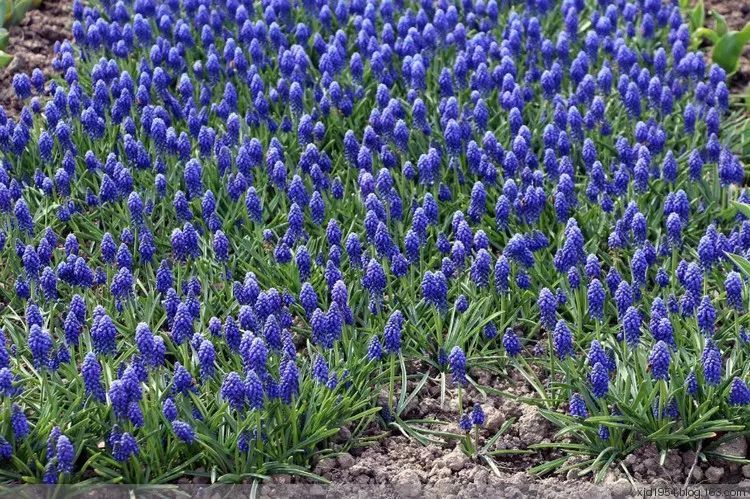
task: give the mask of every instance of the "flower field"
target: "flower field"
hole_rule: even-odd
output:
[[[200,475],[211,482],[246,483],[286,474],[303,481],[322,479],[312,472],[319,459],[398,434],[420,444],[457,445],[468,458],[497,474],[499,460],[531,449],[498,449],[497,442],[513,421],[491,430],[485,425],[488,396],[514,397],[503,387],[480,381],[522,379],[531,392],[526,398],[559,432],[543,446],[551,457],[528,470],[538,475],[575,469],[597,481],[644,445],[695,452],[705,458],[722,443],[750,432],[750,261],[750,192],[746,191],[747,172],[735,149],[746,119],[731,112],[726,72],[697,51],[679,4],[654,0],[413,1],[409,0],[143,0],[91,3],[74,0],[71,40],[56,44],[52,80],[39,71],[13,76],[13,90],[25,106],[17,119],[0,114],[0,483],[166,483]],[[429,397],[427,386],[437,387],[445,421],[411,418],[407,409]]]

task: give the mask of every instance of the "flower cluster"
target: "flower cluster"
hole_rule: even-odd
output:
[[[178,468],[201,446],[217,442],[229,451],[193,464],[237,476],[269,469],[264,459],[304,465],[331,429],[368,414],[362,407],[376,403],[382,370],[413,358],[448,375],[459,391],[472,389],[471,364],[482,355],[522,370],[532,361],[550,377],[566,374],[565,383],[550,383],[548,400],[568,400],[575,427],[585,427],[589,414],[616,418],[614,400],[628,403],[642,385],[670,398],[652,397],[642,410],[657,420],[685,418],[685,403],[717,402],[717,419],[750,403],[744,363],[750,221],[733,203],[748,203],[744,170],[727,133],[729,97],[725,71],[692,49],[689,27],[675,2],[544,0],[511,6],[495,0],[377,1],[106,0],[95,6],[74,0],[72,40],[56,44],[53,66],[61,78],[46,81],[42,72],[15,75],[12,86],[23,109],[17,118],[0,109],[0,290],[11,313],[0,335],[0,397],[11,399],[0,411],[9,422],[0,434],[0,461],[46,463],[38,478],[50,484],[78,472],[77,465],[106,451],[126,474],[158,446],[166,473]],[[485,424],[479,403],[460,420],[464,431]],[[596,424],[592,430],[605,442],[617,428]],[[41,421],[49,400],[58,414]],[[32,454],[48,440],[46,460]],[[641,436],[664,433],[643,427]]]

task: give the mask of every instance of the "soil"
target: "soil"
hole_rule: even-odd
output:
[[[645,446],[608,471],[602,483],[595,484],[591,475],[579,476],[576,470],[541,478],[529,475],[528,469],[562,456],[558,451],[538,450],[525,454],[496,455],[494,470],[483,461],[469,458],[464,453],[459,442],[423,445],[394,431],[375,442],[319,461],[313,471],[332,483],[327,492],[342,497],[361,496],[364,490],[381,497],[445,496],[478,497],[496,496],[500,490],[503,497],[526,497],[530,495],[550,497],[619,497],[637,495],[640,490],[685,485],[689,473],[691,485],[733,484],[744,489],[750,488],[750,467],[719,460],[696,460],[694,451],[669,450],[662,463],[660,453],[654,445]],[[464,410],[475,402],[481,404],[486,414],[486,421],[479,438],[480,447],[497,432],[508,419],[515,420],[508,430],[496,441],[490,450],[519,449],[527,451],[535,444],[559,441],[556,436],[558,429],[542,416],[537,407],[512,398],[480,393],[470,386],[463,394]],[[446,425],[423,425],[427,429],[461,433],[456,422],[457,394],[449,389],[442,407],[440,403],[440,385],[434,380],[423,386],[421,394],[402,414],[402,420],[442,420]],[[475,371],[471,376],[481,386],[490,386],[520,399],[533,397],[532,388],[523,378],[510,372],[510,378],[503,379],[487,372]],[[747,456],[748,443],[742,436],[722,446],[718,451],[726,455]],[[271,487],[302,483],[287,477],[274,477]],[[382,429],[370,428],[370,435],[382,434]],[[410,371],[423,367],[411,366]],[[409,391],[414,388],[410,381]]]
[[[34,9],[29,11],[19,25],[9,27],[9,42],[5,51],[14,56],[12,62],[5,68],[0,71],[0,106],[4,107],[8,116],[17,116],[21,109],[20,103],[16,100],[11,84],[13,75],[20,72],[30,73],[35,68],[40,68],[47,76],[51,76],[53,72],[51,67],[55,42],[61,41],[69,37],[72,23],[72,0],[44,0],[39,9]]]
[[[706,14],[706,21],[709,26],[713,26],[713,21],[710,20],[709,11],[714,10],[724,17],[730,30],[742,30],[746,24],[750,22],[750,4],[745,0],[705,0]],[[750,90],[750,46],[746,46],[740,61],[740,67],[738,71],[732,78],[730,82],[731,88],[734,92],[744,93]]]

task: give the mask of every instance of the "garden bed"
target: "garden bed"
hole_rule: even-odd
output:
[[[749,129],[739,110],[729,107],[727,86],[740,93],[750,78],[747,53],[734,80],[672,44],[687,34],[652,25],[657,15],[673,24],[679,13],[642,1],[621,12],[600,2],[565,2],[572,14],[552,10],[521,18],[491,2],[476,4],[477,12],[404,14],[398,27],[367,39],[393,14],[353,2],[318,12],[314,2],[290,13],[282,0],[258,14],[221,0],[214,11],[183,1],[187,13],[161,3],[110,6],[108,25],[90,5],[75,12],[69,2],[46,1],[9,32],[13,63],[0,74],[0,102],[11,120],[0,124],[0,398],[0,483],[130,482],[200,485],[210,482],[306,486],[329,480],[337,491],[382,490],[387,495],[475,495],[502,488],[506,495],[622,495],[639,486],[692,484],[750,486],[746,433],[750,424],[748,297],[750,234],[744,140]],[[713,2],[735,30],[747,19],[745,3]],[[69,81],[14,78],[37,67],[50,77],[53,57]],[[580,39],[577,9],[602,21]],[[20,112],[36,98],[50,105]],[[56,55],[51,47],[70,39]]]

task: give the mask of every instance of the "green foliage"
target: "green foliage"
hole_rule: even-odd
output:
[[[10,24],[14,25],[19,23],[23,18],[32,5],[31,0],[17,0],[13,1],[10,1],[11,9],[10,8],[11,16],[11,22]]]
[[[736,72],[739,67],[739,59],[745,46],[750,42],[750,23],[748,23],[742,31],[730,31],[719,38],[712,51],[712,60],[730,73]]]
[[[712,10],[710,14],[714,21],[714,28],[712,29],[706,26],[706,10],[703,0],[698,0],[692,9],[687,9],[687,15],[693,35],[692,39],[693,47],[696,48],[707,40],[713,47],[711,54],[712,60],[719,65],[730,74],[738,70],[740,57],[745,47],[750,41],[750,22],[746,25],[744,29],[740,31],[729,30],[724,16]]]
[[[8,66],[13,59],[13,56],[9,54],[2,50],[0,50],[0,68],[4,68],[4,67]]]

